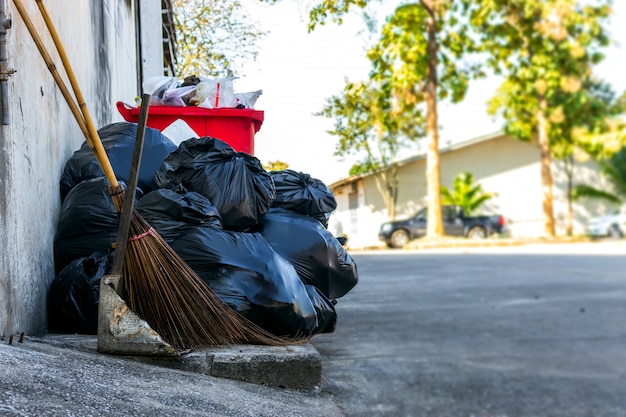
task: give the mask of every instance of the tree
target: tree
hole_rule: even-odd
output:
[[[561,123],[551,123],[550,136],[553,145],[551,150],[553,156],[562,162],[567,179],[567,191],[566,234],[570,237],[573,233],[574,167],[576,160],[585,160],[590,155],[597,159],[602,159],[608,157],[625,145],[626,134],[618,135],[611,135],[616,129],[624,132],[624,123],[617,116],[624,112],[623,105],[609,85],[590,78],[586,78],[578,91],[559,94],[563,115]]]
[[[601,200],[616,204],[626,204],[626,148],[622,148],[619,152],[616,153],[607,160],[601,161],[599,163],[601,171],[611,183],[613,187],[612,191],[602,189],[586,184],[579,184],[574,189],[574,198],[579,199],[584,197]]]
[[[481,184],[475,184],[473,175],[469,172],[461,172],[455,177],[452,192],[445,186],[441,186],[442,204],[451,204],[459,206],[463,209],[465,215],[469,216],[482,206],[486,202],[497,194],[483,191]]]
[[[529,141],[537,139],[540,150],[544,221],[544,233],[549,236],[555,236],[555,225],[553,207],[553,183],[551,169],[553,150],[565,137],[557,134],[566,114],[573,113],[563,106],[568,100],[565,96],[576,96],[580,92],[583,81],[591,74],[592,66],[604,58],[599,50],[609,42],[601,23],[610,15],[610,0],[599,0],[595,6],[571,0],[493,0],[489,2],[481,2],[482,7],[474,7],[471,13],[471,21],[481,35],[481,43],[485,51],[489,52],[488,64],[498,73],[505,75],[505,80],[490,105],[491,112],[501,114],[506,122],[505,131],[517,139]]]
[[[339,138],[334,155],[343,156],[352,154],[363,155],[363,159],[352,167],[350,174],[373,173],[379,191],[383,197],[389,218],[395,219],[396,206],[398,194],[398,174],[396,158],[400,149],[423,135],[421,128],[423,124],[423,116],[414,108],[405,107],[401,112],[395,105],[394,98],[390,96],[389,82],[383,82],[379,84],[359,82],[355,83],[347,82],[341,95],[336,95],[328,98],[322,111],[317,114],[334,120],[334,128],[328,132]]]
[[[258,30],[247,15],[240,0],[174,0],[173,5],[177,43],[176,52],[178,60],[176,66],[176,73],[185,76],[189,76],[195,74],[199,76],[213,76],[220,75],[225,76],[229,69],[236,73],[241,67],[242,59],[256,58],[257,52],[255,44],[265,33]]]
[[[448,97],[457,102],[464,97],[470,77],[482,74],[477,66],[463,66],[462,57],[475,50],[469,31],[469,27],[461,14],[460,5],[473,2],[465,0],[455,2],[440,0],[422,0],[418,2],[401,5],[387,21],[383,28],[379,42],[368,54],[373,66],[371,80],[378,82],[388,80],[392,96],[399,100],[399,106],[425,104],[426,109],[427,167],[426,171],[428,214],[427,236],[433,238],[443,237],[444,232],[441,212],[439,146],[437,118],[437,100]],[[314,29],[317,24],[322,24],[329,18],[338,23],[352,5],[363,8],[368,4],[368,0],[322,0],[310,12],[310,30]]]

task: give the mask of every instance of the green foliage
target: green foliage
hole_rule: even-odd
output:
[[[559,123],[550,123],[550,138],[561,138],[560,141],[553,140],[552,152],[555,157],[562,159],[572,154],[576,148],[583,150],[588,154],[598,158],[609,155],[621,148],[622,143],[608,140],[602,142],[594,141],[592,137],[606,134],[611,131],[617,120],[616,116],[622,112],[615,95],[610,86],[602,82],[589,78],[584,80],[579,90],[575,92],[559,92],[557,99],[562,103],[559,110],[562,117]]]
[[[566,133],[578,125],[586,125],[592,129],[601,128],[601,120],[606,113],[601,106],[593,108],[601,102],[601,95],[590,95],[592,80],[592,66],[603,58],[602,49],[610,40],[602,25],[610,13],[611,0],[598,0],[594,6],[576,0],[494,0],[489,2],[481,2],[485,7],[472,9],[471,21],[479,30],[483,50],[489,53],[487,62],[496,72],[505,76],[505,80],[494,98],[490,101],[489,110],[491,114],[500,114],[506,121],[505,131],[520,140],[529,140],[539,133],[537,115],[541,111],[549,124],[547,133],[552,144],[571,139]],[[595,111],[592,118],[580,118],[592,107]],[[568,124],[565,133],[562,126]]]
[[[363,161],[363,162],[356,163],[350,168],[349,173],[350,176],[354,176],[371,173],[376,171],[377,168],[373,166],[372,165],[371,163],[367,161]]]
[[[599,163],[601,171],[613,186],[613,191],[598,188],[591,185],[581,184],[575,186],[573,194],[573,199],[588,198],[602,200],[617,204],[626,204],[626,148],[623,148],[611,156],[608,160],[600,161]]]
[[[429,66],[435,64],[437,76],[437,94],[439,99],[449,98],[453,102],[461,101],[464,97],[471,79],[485,75],[478,65],[467,60],[468,53],[476,52],[477,48],[470,33],[470,29],[459,14],[458,7],[450,6],[451,2],[441,2],[441,7],[437,8],[437,54],[431,58],[428,49],[427,22],[430,17],[429,12],[422,3],[408,3],[397,8],[393,15],[389,17],[383,27],[379,41],[367,54],[372,63],[371,78],[379,83],[386,79],[402,104],[413,105],[424,101],[425,85],[428,76]]]
[[[555,91],[553,95],[555,104],[549,111],[549,122],[547,134],[550,139],[552,155],[562,160],[580,150],[597,159],[608,157],[626,144],[626,124],[621,117],[624,111],[622,102],[608,84],[587,76],[581,83],[581,88],[575,92]],[[507,81],[503,83],[490,103],[489,109],[493,113],[499,111],[507,122],[506,132],[518,139],[528,141],[532,140],[537,131],[536,110],[539,106],[537,97],[520,93],[520,85]]]
[[[345,156],[353,154],[364,155],[364,161],[361,165],[367,167],[371,172],[389,166],[403,147],[423,136],[423,115],[413,106],[414,113],[400,112],[394,107],[394,99],[390,95],[389,85],[363,82],[352,83],[348,82],[344,88],[342,94],[333,96],[327,99],[324,108],[316,115],[334,119],[334,128],[328,132],[339,139],[335,151],[336,156]]]
[[[279,171],[283,170],[288,169],[289,166],[288,163],[281,161],[278,160],[274,161],[268,161],[267,164],[262,164],[262,167],[267,171]]]
[[[369,0],[321,0],[320,3],[312,8],[309,14],[309,31],[314,30],[317,24],[324,25],[329,18],[334,22],[338,24],[342,24],[342,16],[347,13],[352,5],[363,8],[369,3]]]
[[[240,0],[175,0],[173,4],[177,43],[176,51],[177,57],[176,72],[181,76],[189,76],[195,74],[199,76],[225,76],[230,69],[234,72],[240,71],[246,61],[256,58],[257,52],[255,44],[265,33],[258,30],[247,15]]]
[[[441,186],[442,203],[457,205],[463,208],[465,214],[469,216],[477,210],[487,201],[494,197],[495,193],[484,192],[481,184],[475,184],[473,175],[468,172],[461,172],[455,177],[452,191],[445,186]]]
[[[334,128],[328,132],[337,137],[338,141],[335,150],[336,156],[359,155],[364,159],[350,170],[350,175],[369,173],[375,173],[378,186],[386,203],[390,217],[394,218],[398,189],[397,168],[394,163],[400,150],[412,142],[423,136],[423,116],[415,107],[405,106],[402,112],[397,108],[388,83],[379,84],[364,82],[354,83],[348,82],[341,94],[328,98],[323,109],[317,115],[334,120]]]
[[[566,156],[579,149],[596,159],[606,159],[626,145],[626,122],[622,116],[624,112],[622,97],[617,97],[615,93],[607,84],[591,79],[584,82],[579,93],[563,95],[563,109],[564,117],[562,123],[551,125],[553,136],[561,135],[563,142],[554,147],[554,155],[560,158],[564,155]]]

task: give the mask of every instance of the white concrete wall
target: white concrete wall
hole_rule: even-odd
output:
[[[380,210],[376,210],[371,200],[376,198],[378,194],[372,194],[372,190],[368,185],[372,178],[368,178],[363,181],[356,182],[355,188],[349,186],[333,191],[338,204],[338,207],[331,217],[331,222],[329,222],[329,230],[336,236],[343,234],[348,236],[348,246],[352,248],[360,248],[375,247],[380,244],[377,237],[379,227],[381,223],[387,220],[386,212]],[[358,207],[353,210],[349,210],[349,195],[354,192],[357,194],[358,202]],[[339,224],[340,230],[336,229]]]
[[[18,71],[10,78],[10,125],[1,127],[0,136],[0,239],[2,246],[0,257],[0,336],[19,333],[38,334],[46,331],[46,298],[48,286],[54,277],[53,252],[53,240],[60,207],[59,180],[65,162],[84,140],[79,129],[24,25],[12,2],[5,0],[12,23],[8,38],[9,66]],[[137,94],[137,71],[135,34],[134,1],[126,0],[87,1],[83,0],[53,0],[44,2],[63,41],[96,126],[100,127],[121,119],[115,107],[115,101],[132,101]],[[35,2],[23,2],[45,42],[58,67],[62,67],[55,53]]]
[[[515,140],[505,136],[452,150],[442,150],[440,154],[442,184],[451,188],[455,176],[462,171],[468,171],[473,174],[476,182],[482,184],[484,190],[498,194],[486,203],[481,210],[482,214],[503,214],[507,220],[507,226],[512,237],[541,237],[544,229],[539,158],[539,151],[536,145]],[[383,200],[377,189],[373,175],[358,179],[359,208],[349,213],[346,186],[333,190],[338,202],[338,208],[333,216],[341,219],[345,230],[349,230],[351,247],[358,248],[380,246],[377,235],[380,224],[387,221],[388,217]],[[426,203],[425,159],[421,158],[399,168],[400,187],[396,215],[397,219],[407,218]],[[554,207],[557,235],[565,235],[567,206],[567,181],[561,161],[553,161]],[[583,235],[589,217],[608,212],[611,207],[596,201],[582,200],[574,203],[574,234]],[[575,163],[574,183],[585,183],[608,187],[606,179],[601,175],[593,161]]]
[[[143,0],[140,5],[141,33],[141,43],[140,43],[143,73],[144,80],[151,77],[163,75],[164,71],[163,52],[163,38],[161,20],[161,0]]]

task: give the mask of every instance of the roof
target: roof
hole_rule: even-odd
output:
[[[480,143],[499,138],[506,134],[500,130],[462,141],[460,141],[440,147],[439,152],[442,153],[450,152]],[[358,181],[360,179],[368,177],[374,174],[376,172],[369,172],[341,179],[330,184],[328,187],[332,190],[338,187]],[[395,164],[398,166],[403,166],[426,158],[426,153],[420,153],[399,161]]]

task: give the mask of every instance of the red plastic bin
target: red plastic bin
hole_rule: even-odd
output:
[[[264,119],[264,111],[249,109],[220,108],[210,109],[192,106],[149,106],[147,126],[163,131],[167,127],[178,119],[185,121],[200,137],[209,136],[223,140],[237,151],[254,155],[254,136],[260,129]],[[117,108],[119,112],[126,121],[138,123],[140,108],[130,106],[122,102],[117,102]]]

